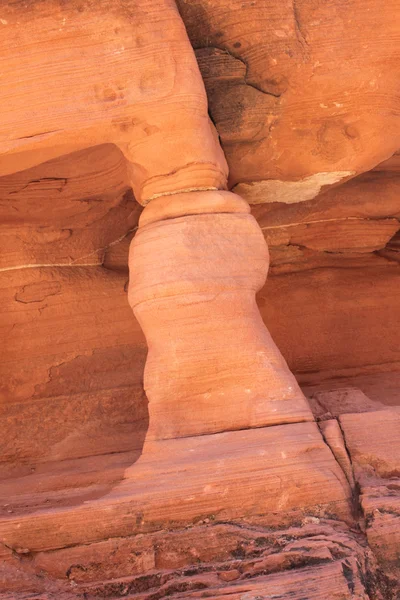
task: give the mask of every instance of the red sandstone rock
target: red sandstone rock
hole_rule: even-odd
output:
[[[142,333],[132,317],[124,289],[128,276],[91,267],[21,269],[0,273],[0,298],[4,317],[1,323],[3,341],[0,370],[2,429],[0,444],[1,469],[12,470],[14,465],[25,464],[28,472],[39,462],[141,449],[147,425],[147,406],[142,387],[143,366],[146,352]]]
[[[151,439],[170,438],[308,420],[313,417],[294,379],[261,321],[255,301],[255,293],[263,286],[268,266],[267,249],[258,225],[250,215],[237,213],[220,214],[216,213],[189,216],[160,221],[139,228],[131,247],[129,301],[145,333],[149,349],[145,372],[144,387],[149,400],[150,428],[147,436]],[[205,206],[209,194],[214,208],[214,192],[203,192]],[[146,208],[141,219],[146,217]]]
[[[364,373],[389,370],[398,372],[400,365],[396,328],[392,324],[398,321],[400,274],[398,263],[385,261],[372,255],[360,262],[354,262],[329,256],[327,260],[304,261],[300,269],[294,270],[290,267],[275,277],[269,277],[265,286],[258,295],[258,303],[262,317],[270,332],[287,361],[290,369],[294,371],[302,382],[306,383],[329,377],[358,375]]]
[[[389,217],[398,217],[400,213],[400,202],[399,197],[400,179],[395,173],[378,172],[372,171],[339,186],[329,189],[312,200],[288,205],[278,201],[261,205],[252,205],[252,212],[262,228],[266,227],[275,228],[296,226],[300,224],[327,223],[347,221],[367,220],[382,219]]]
[[[291,598],[291,581],[302,581],[306,586],[307,576],[311,567],[316,575],[331,569],[340,573],[337,584],[344,578],[355,597],[362,592],[368,563],[370,581],[368,589],[377,598],[381,598],[373,580],[376,566],[373,559],[361,545],[362,538],[334,521],[326,521],[315,519],[319,524],[305,524],[287,529],[269,529],[261,524],[223,524],[211,523],[172,532],[165,531],[155,534],[108,540],[100,543],[69,548],[51,553],[39,553],[34,560],[34,567],[68,579],[79,594],[84,592],[89,598],[126,596],[134,598],[153,598],[155,594],[176,597],[188,590],[195,594],[199,590],[207,597],[224,592],[226,585],[223,580],[235,577],[233,591],[247,585],[249,590],[260,589],[260,585],[274,585],[274,581],[281,581],[283,598]],[[321,581],[317,577],[313,592],[318,595],[327,592]],[[114,577],[119,564],[120,576]]]
[[[320,406],[321,412],[337,418],[343,414],[365,412],[372,412],[385,409],[385,405],[379,402],[371,400],[360,390],[356,388],[349,388],[343,387],[336,390],[324,391],[318,391],[313,394],[313,398],[315,403]]]
[[[217,581],[209,575],[200,575],[192,578],[187,581],[177,580],[168,582],[160,588],[158,593],[175,599],[206,598],[213,600],[225,600],[227,596],[233,600],[257,600],[275,596],[284,600],[301,600],[305,597],[309,600],[324,600],[337,597],[346,600],[370,600],[356,570],[356,564],[349,566],[346,562],[323,566],[289,571],[285,573],[279,573],[252,580],[236,582],[219,586]],[[146,600],[152,598],[152,592],[137,593],[129,594],[130,581],[119,581],[105,589],[107,594],[114,591],[121,591],[128,600]],[[95,597],[101,591],[93,587]]]
[[[236,569],[234,569],[227,571],[223,571],[218,574],[219,577],[222,581],[227,582],[233,581],[237,580],[240,576],[240,572]]]
[[[344,473],[352,489],[354,489],[354,479],[352,467],[346,448],[342,433],[339,425],[337,421],[333,419],[334,420],[327,420],[320,423],[320,428],[324,438]]]
[[[101,265],[110,249],[136,229],[141,208],[135,201],[128,183],[125,160],[121,152],[113,144],[105,144],[61,157],[24,171],[0,178],[0,214],[2,221],[2,251],[0,259],[0,271],[9,271],[15,268],[42,266]]]
[[[127,247],[140,218],[129,185],[146,208],[136,240],[142,271],[131,278],[147,297],[141,318],[151,345],[147,376],[152,424],[149,437],[166,437],[313,419],[306,402],[260,319],[254,298],[266,275],[265,245],[245,202],[231,193],[203,189],[225,187],[227,170],[213,127],[208,120],[204,90],[183,25],[172,2],[101,2],[32,3],[21,12],[17,2],[2,8],[0,58],[7,81],[0,93],[4,125],[1,144],[0,210],[6,225],[2,249],[3,411],[1,509],[0,529],[8,547],[0,548],[5,567],[0,569],[9,598],[63,599],[120,596],[150,600],[165,595],[176,598],[251,598],[278,595],[284,599],[336,597],[394,600],[398,593],[399,520],[396,412],[347,415],[378,406],[360,394],[326,393],[317,395],[329,416],[339,416],[345,439],[336,420],[321,422],[325,443],[314,423],[294,423],[253,430],[147,443],[137,464],[148,422],[141,381],[145,350],[143,338],[126,304]],[[320,194],[389,156],[399,145],[397,117],[393,109],[395,73],[379,35],[390,40],[390,52],[396,52],[394,5],[360,7],[358,0],[347,6],[344,20],[341,6],[250,4],[197,2],[179,4],[195,45],[214,46],[196,50],[207,87],[211,110],[232,168],[231,183],[258,206],[252,208],[272,249],[272,276],[258,298],[262,313],[290,364],[306,380],[395,368],[400,364],[395,324],[398,313],[398,186],[396,154],[371,173]],[[361,492],[361,524],[381,567],[376,565],[348,507],[353,465]],[[157,293],[191,288],[191,293],[157,303]],[[43,572],[70,580],[71,592],[43,578]],[[329,43],[341,65],[341,78],[331,69]],[[360,50],[365,39],[375,47],[372,54]],[[216,524],[216,517],[237,521],[228,525]],[[254,360],[260,348],[268,363]],[[333,517],[330,530],[320,519]]]
[[[372,474],[382,478],[398,477],[400,457],[400,446],[399,442],[400,428],[400,408],[395,407],[384,411],[356,414],[344,414],[339,417],[342,425],[355,470]]]
[[[79,545],[50,552],[40,552],[35,555],[33,562],[35,569],[61,579],[67,578],[79,584],[95,584],[101,580],[111,581],[116,578],[145,576],[146,572],[158,572],[160,576],[180,573],[185,576],[194,575],[193,571],[204,571],[205,565],[209,565],[209,570],[221,574],[232,571],[246,578],[246,572],[263,558],[270,560],[268,573],[272,573],[292,565],[300,568],[311,563],[326,562],[326,550],[329,549],[330,557],[345,558],[348,553],[359,553],[357,537],[341,524],[334,521],[326,521],[313,518],[318,524],[305,524],[293,528],[270,529],[261,523],[218,523],[211,520],[206,524],[170,531],[161,531],[144,536],[140,535],[115,538],[91,544]]]
[[[277,229],[264,227],[264,233],[267,243],[272,246],[281,245],[288,245],[299,246],[313,250],[331,252],[370,252],[384,248],[399,229],[399,221],[394,218],[372,221],[365,219],[343,220],[345,221],[335,220],[331,222],[297,224]]]
[[[375,407],[374,411],[380,410],[383,407],[400,406],[400,372],[387,370],[388,371],[376,370],[374,373],[371,369],[371,372],[348,377],[341,377],[329,379],[322,381],[317,380],[310,385],[302,385],[303,390],[311,405],[315,416],[313,402],[313,398],[322,391],[324,394],[324,399],[325,403],[330,402],[332,398],[336,401],[344,394],[347,406],[350,400],[353,409],[348,412],[369,412],[369,408]],[[336,408],[340,414],[340,405],[335,402]],[[326,410],[318,403],[320,410],[326,413]],[[354,400],[361,400],[361,404],[352,401]],[[335,391],[340,394],[331,394]],[[357,390],[356,394],[352,393]]]
[[[52,508],[21,516],[14,514],[0,521],[0,540],[11,548],[25,547],[32,551],[55,549],[114,537],[150,532],[165,528],[174,528],[206,518],[224,520],[241,519],[262,514],[266,523],[274,525],[292,522],[304,514],[303,507],[316,516],[335,515],[340,520],[350,521],[348,502],[350,494],[346,479],[323,440],[315,423],[299,423],[251,430],[152,442],[147,442],[141,459],[125,472],[125,480],[107,495],[80,506],[57,509]]]
[[[230,169],[230,184],[239,186],[234,190],[250,202],[305,201],[318,195],[319,191],[369,169],[388,158],[400,147],[398,114],[395,109],[398,74],[396,55],[398,51],[399,23],[393,16],[398,10],[398,0],[384,2],[353,0],[345,6],[339,2],[317,4],[309,0],[295,3],[272,0],[245,4],[239,0],[215,2],[208,0],[179,0],[178,4],[196,52],[207,89],[211,115],[217,127]]]
[[[400,408],[394,408],[383,411],[357,414],[345,414],[340,416],[340,421],[345,437],[347,447],[353,464],[355,477],[360,487],[360,503],[366,522],[366,533],[369,545],[377,558],[386,577],[388,589],[388,597],[397,598],[400,591],[399,585],[400,577],[399,561],[400,557],[400,487],[399,483],[400,465]]]
[[[14,3],[3,6],[1,15],[2,37],[0,48],[0,61],[8,67],[3,73],[0,102],[8,110],[3,110],[2,138],[0,142],[1,165],[0,174],[4,175],[30,167],[55,157],[99,144],[111,142],[120,146],[127,159],[136,198],[144,203],[157,195],[179,190],[225,188],[227,172],[226,163],[207,113],[207,99],[194,54],[175,4],[172,0],[113,1],[103,0],[95,4],[75,0],[66,4],[32,2],[23,9]],[[33,37],[36,51],[30,51]],[[155,147],[162,148],[162,152],[154,152]]]
[[[142,227],[151,223],[168,219],[185,216],[192,215],[228,213],[242,213],[246,214],[250,212],[250,207],[240,196],[227,192],[216,191],[206,194],[202,192],[192,192],[189,194],[175,194],[153,200],[142,214],[138,223]]]

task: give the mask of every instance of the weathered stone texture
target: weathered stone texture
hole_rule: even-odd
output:
[[[398,0],[296,1],[188,0],[166,0],[12,1],[0,6],[0,190],[1,244],[0,263],[0,596],[1,600],[60,600],[196,598],[252,600],[275,597],[284,600],[398,600],[400,575],[399,425],[400,145],[398,98],[400,32]],[[136,313],[146,326],[150,352],[146,380],[142,378],[147,351],[145,338],[128,305],[128,250],[133,239],[136,286],[142,295]],[[191,298],[157,300],[162,286],[169,293],[192,290]],[[311,411],[280,353],[310,398]],[[269,247],[269,277],[265,284],[267,261],[265,240]],[[248,204],[225,189],[241,194]]]

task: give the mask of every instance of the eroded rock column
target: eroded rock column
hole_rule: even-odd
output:
[[[77,148],[68,144],[111,141],[124,151],[134,195],[145,207],[131,248],[129,300],[147,338],[149,351],[143,383],[149,400],[150,426],[141,457],[124,471],[124,477],[103,496],[83,501],[79,491],[76,501],[59,506],[59,493],[53,503],[29,512],[22,495],[22,507],[0,519],[0,542],[13,558],[21,554],[43,574],[61,568],[61,577],[84,577],[86,581],[97,580],[95,590],[80,586],[83,594],[119,593],[150,598],[187,590],[191,597],[221,584],[222,579],[205,583],[203,575],[211,570],[196,563],[221,560],[219,554],[202,555],[202,548],[210,544],[236,560],[243,541],[236,539],[230,552],[231,532],[254,532],[272,548],[273,563],[263,563],[262,572],[281,564],[305,566],[316,560],[330,561],[322,576],[317,572],[295,582],[298,589],[316,590],[315,579],[340,581],[332,594],[346,592],[350,567],[333,564],[339,553],[309,554],[301,533],[297,554],[275,560],[276,545],[269,533],[294,523],[313,526],[309,536],[326,535],[326,528],[313,528],[323,518],[353,524],[349,500],[352,494],[345,475],[323,438],[299,388],[262,322],[255,298],[267,275],[268,253],[262,233],[243,199],[226,191],[228,166],[207,112],[207,97],[184,26],[173,0],[108,1],[93,4],[90,20],[78,7],[62,17],[69,34],[61,36],[56,28],[55,46],[64,57],[63,39],[70,47],[71,33],[90,22],[87,33],[102,41],[102,31],[112,31],[114,54],[106,45],[105,60],[112,56],[115,80],[95,89],[96,97],[119,106],[91,112],[92,129],[78,103],[77,117],[68,115],[69,139],[61,132],[63,145],[55,146],[52,131],[36,136],[28,129],[15,130],[25,148],[25,167],[36,159],[31,152],[34,146],[42,156]],[[287,577],[248,588],[248,573],[258,574],[257,566],[244,564],[235,577],[246,579],[244,592],[288,588]],[[170,583],[171,570],[187,566],[199,566],[199,581]],[[128,48],[132,59],[124,81],[120,76],[117,57]],[[53,40],[54,25],[45,17],[39,29]],[[29,59],[31,51],[30,30],[21,27]],[[96,74],[104,54],[96,54],[89,45]],[[22,151],[1,167],[7,171],[21,158]],[[76,98],[87,97],[85,86],[73,89]],[[121,21],[121,28],[109,25],[108,14]],[[72,53],[70,64],[82,65],[82,57]],[[46,494],[40,470],[35,485]],[[157,541],[173,532],[167,548]],[[120,580],[111,583],[113,561]],[[13,132],[18,119],[8,121]],[[138,574],[138,584],[126,580]],[[109,580],[99,589],[98,578]],[[34,501],[43,496],[34,491]]]
[[[255,295],[265,282],[268,266],[268,251],[263,235],[246,202],[237,195],[223,191],[227,184],[227,165],[215,131],[207,115],[207,99],[199,70],[183,24],[178,13],[172,10],[168,0],[165,5],[171,12],[171,33],[162,40],[153,34],[153,48],[175,57],[170,66],[174,70],[173,85],[162,101],[149,103],[142,107],[144,123],[139,138],[121,146],[125,154],[135,196],[146,207],[141,216],[139,228],[131,247],[129,301],[146,336],[149,349],[144,378],[144,386],[149,400],[150,422],[148,439],[173,438],[284,423],[313,420],[306,401],[264,325],[256,304]]]
[[[150,422],[148,439],[161,439],[311,420],[312,416],[304,397],[263,323],[256,303],[255,294],[264,285],[268,267],[268,251],[263,235],[246,202],[236,194],[220,191],[203,191],[164,196],[152,201],[142,213],[139,229],[131,245],[129,301],[146,336],[149,349],[143,384],[149,400]]]

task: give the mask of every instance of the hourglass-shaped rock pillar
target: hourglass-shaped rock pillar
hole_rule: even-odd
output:
[[[305,399],[263,323],[256,304],[255,294],[264,284],[268,268],[268,251],[263,235],[246,202],[237,195],[224,191],[227,187],[228,167],[216,132],[208,116],[206,94],[195,56],[179,14],[172,0],[163,0],[163,9],[169,16],[169,28],[161,33],[152,22],[158,0],[148,0],[149,51],[168,85],[162,88],[162,95],[147,98],[140,106],[140,114],[130,142],[121,147],[127,159],[129,176],[137,200],[145,206],[131,249],[129,262],[130,274],[129,301],[146,337],[149,350],[143,383],[149,400],[150,425],[147,439],[162,439],[312,420],[312,415]],[[153,68],[148,63],[146,73]]]
[[[131,245],[129,301],[145,334],[149,349],[144,378],[144,387],[149,400],[150,425],[147,439],[163,439],[313,420],[306,400],[262,321],[254,295],[265,283],[268,266],[268,250],[263,235],[246,202],[234,193],[216,191],[201,191],[165,196],[152,201],[142,213],[138,231]]]

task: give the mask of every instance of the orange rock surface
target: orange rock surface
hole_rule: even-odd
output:
[[[149,402],[149,439],[173,438],[310,420],[312,414],[298,385],[263,324],[255,300],[255,295],[264,285],[268,264],[268,251],[262,233],[254,218],[245,211],[229,213],[224,199],[218,213],[215,204],[216,192],[202,192],[202,214],[165,219],[140,227],[131,245],[129,266],[131,275],[129,301],[146,336],[149,349],[144,376],[144,386]],[[190,193],[187,198],[177,196],[181,213],[185,211],[185,202],[191,204]],[[211,202],[212,212],[208,212],[207,197]],[[147,207],[140,219],[146,220]],[[232,194],[232,205],[236,197]]]
[[[1,223],[0,286],[0,600],[184,599],[397,600],[400,596],[400,421],[400,266],[400,135],[398,101],[400,30],[400,0],[349,2],[201,0],[31,0],[0,3],[0,209]]]
[[[325,3],[306,0],[266,0],[259,2],[236,0],[178,0],[178,5],[196,53],[208,93],[211,116],[219,132],[229,165],[231,186],[251,203],[307,201],[317,196],[320,190],[371,169],[397,151],[400,146],[400,131],[396,97],[398,81],[397,59],[400,24],[396,15],[399,9],[398,0],[379,3],[374,0]]]

